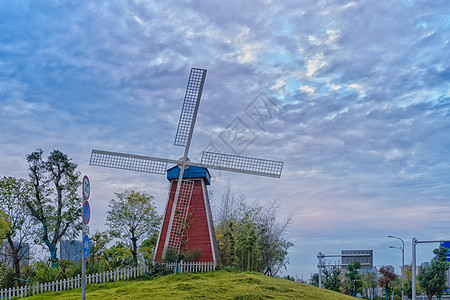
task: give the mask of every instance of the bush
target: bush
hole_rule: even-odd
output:
[[[188,262],[198,262],[201,256],[201,252],[200,249],[197,248],[192,250],[187,250],[184,255],[183,261]]]
[[[3,263],[0,263],[0,288],[2,289],[15,287],[16,285],[16,275],[14,269],[10,268],[9,270]]]
[[[164,265],[166,264],[156,263],[155,264],[151,266],[150,270],[141,277],[142,280],[151,280],[157,277],[162,276],[168,275],[173,273],[173,271],[169,268]]]
[[[176,262],[178,257],[177,252],[175,249],[171,248],[167,248],[166,252],[163,259],[165,263],[166,262]]]
[[[60,279],[65,279],[75,277],[79,274],[81,275],[82,268],[81,263],[81,262],[78,264],[73,261],[69,260],[60,260],[58,264],[61,269]]]
[[[45,283],[49,282],[56,281],[59,279],[61,271],[60,267],[53,268],[48,264],[46,262],[40,261],[35,263],[34,268],[35,274],[33,280],[33,282]]]

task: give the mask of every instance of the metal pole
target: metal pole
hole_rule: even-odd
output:
[[[402,280],[402,300],[404,299],[404,252],[405,248],[404,244],[404,240],[398,237],[390,235],[388,238],[392,238],[400,240],[402,243],[402,249],[401,247],[402,253],[402,268],[401,272]]]
[[[417,240],[416,238],[412,238],[412,300],[416,300],[416,250]]]
[[[81,276],[82,284],[82,300],[85,300],[86,298],[85,294],[86,292],[86,260],[83,252],[82,257],[82,278]]]
[[[402,239],[403,246],[402,249],[402,273],[401,271],[402,279],[402,300],[404,299],[404,278],[405,280],[404,275],[404,252],[405,248],[404,247],[404,243]]]
[[[318,272],[319,276],[318,280],[319,288],[322,288],[322,261],[323,255],[320,251],[317,256],[318,258]]]

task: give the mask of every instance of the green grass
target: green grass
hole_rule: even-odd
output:
[[[205,273],[169,275],[148,281],[141,280],[96,284],[88,284],[86,291],[86,300],[97,299],[150,299],[154,300],[161,299],[220,299],[245,300],[268,299],[286,299],[349,300],[355,298],[331,291],[319,289],[315,287],[278,278],[273,278],[254,273],[238,273],[222,271]],[[31,300],[50,299],[79,300],[81,296],[81,289],[61,292],[45,293],[26,298]]]

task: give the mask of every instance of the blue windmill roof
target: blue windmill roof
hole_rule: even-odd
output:
[[[210,185],[211,180],[211,176],[208,170],[205,168],[193,166],[189,166],[189,168],[185,169],[183,176],[183,179],[196,178],[201,178],[205,179],[206,185]],[[178,179],[180,174],[180,169],[177,165],[167,170],[167,178],[169,181],[174,179]]]

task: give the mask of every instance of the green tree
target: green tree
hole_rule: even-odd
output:
[[[225,188],[220,203],[214,207],[214,211],[216,228],[216,236],[222,264],[226,266],[231,266],[241,270],[254,271],[260,271],[269,276],[274,276],[289,263],[288,255],[288,249],[294,245],[283,238],[290,222],[290,218],[283,222],[278,222],[276,216],[279,206],[277,200],[264,207],[256,203],[249,205],[246,202],[246,196],[241,193],[237,194],[233,192],[229,183]]]
[[[8,216],[4,213],[4,211],[0,209],[0,247],[3,243],[3,241],[6,236],[10,231],[10,227],[11,225],[8,220]]]
[[[109,267],[109,265],[105,258],[105,252],[108,250],[107,245],[111,240],[110,236],[105,232],[101,231],[97,231],[89,238],[90,242],[90,253],[89,258],[86,265],[86,269],[89,274],[107,271]]]
[[[132,266],[134,263],[132,254],[129,248],[120,242],[104,251],[104,254],[102,258],[106,265],[105,270],[113,270],[117,268]]]
[[[379,269],[379,273],[383,276],[378,279],[378,283],[385,291],[386,300],[388,300],[388,299],[390,292],[393,287],[393,285],[397,278],[397,275],[389,270],[389,269],[383,266],[383,267]]]
[[[365,271],[362,275],[362,279],[364,284],[364,289],[366,292],[366,297],[370,299],[372,299],[375,294],[375,290],[377,287],[377,276],[376,272],[369,271]]]
[[[317,273],[313,273],[312,272],[311,277],[309,280],[309,285],[315,286],[318,287],[319,285],[319,274]]]
[[[45,162],[42,157],[43,151],[40,149],[28,155],[27,160],[29,164],[29,174],[33,188],[34,197],[27,202],[27,206],[30,210],[31,214],[41,225],[41,229],[39,241],[44,243],[48,248],[53,267],[57,267],[57,243],[64,237],[71,239],[75,238],[81,229],[81,200],[77,192],[77,188],[82,184],[79,180],[80,174],[77,170],[77,164],[73,163],[67,155],[58,150],[52,151]]]
[[[341,274],[341,270],[334,266],[329,269],[327,267],[324,271],[323,284],[324,288],[338,292],[339,292],[341,285],[341,279],[342,281]]]
[[[109,232],[112,237],[119,238],[123,244],[130,250],[132,255],[134,264],[137,265],[138,259],[138,248],[141,242],[157,233],[162,218],[157,214],[155,205],[153,201],[153,197],[147,193],[133,190],[128,190],[122,193],[115,193],[118,199],[114,199],[110,200],[109,205],[110,209],[107,214],[106,224],[110,227]]]
[[[139,248],[139,250],[142,256],[143,260],[146,265],[148,265],[152,264],[155,249],[158,237],[158,234],[155,232],[151,237],[144,240],[141,244]]]
[[[429,267],[425,270],[426,269],[421,269],[418,276],[418,280],[420,285],[427,295],[430,300],[432,299],[433,295],[440,297],[446,289],[446,281],[447,279],[446,272],[449,268],[449,265],[447,261],[448,249],[443,247],[439,247],[441,248],[436,248],[433,252],[435,255],[432,260]]]
[[[359,261],[357,261],[352,264],[347,265],[347,271],[345,275],[348,281],[348,293],[355,297],[358,293],[362,293],[363,282],[361,276],[359,272],[361,265]]]
[[[26,207],[26,203],[32,198],[32,187],[25,179],[17,179],[13,177],[2,177],[0,180],[0,208],[6,215],[9,226],[8,231],[4,236],[6,243],[4,246],[9,250],[5,252],[10,257],[13,263],[16,280],[19,287],[22,283],[20,280],[21,276],[21,267],[23,259],[30,255],[30,243],[35,236],[37,231],[35,220],[30,216]]]

